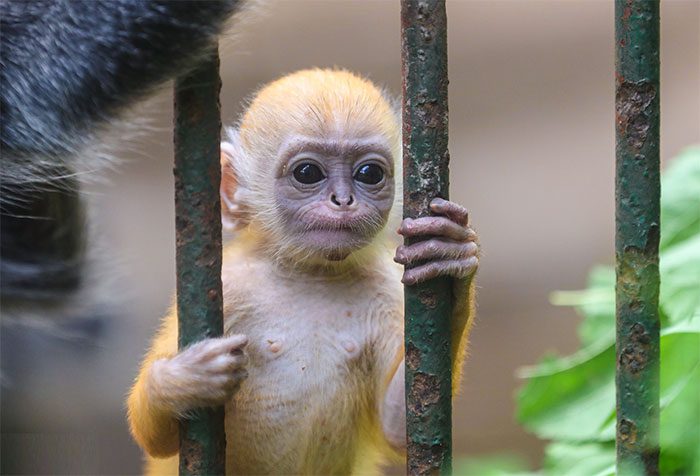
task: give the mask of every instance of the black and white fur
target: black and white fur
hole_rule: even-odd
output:
[[[241,2],[236,0],[196,1],[147,0],[1,0],[0,5],[0,87],[2,173],[0,183],[1,252],[0,256],[1,290],[3,299],[55,299],[78,288],[81,280],[85,236],[78,182],[73,176],[78,158],[94,143],[99,132],[118,118],[123,111],[160,84],[185,71],[207,52]]]

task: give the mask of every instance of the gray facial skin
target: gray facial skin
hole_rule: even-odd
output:
[[[327,260],[337,261],[345,259],[353,252],[369,244],[386,223],[394,198],[394,179],[393,158],[388,147],[379,139],[349,140],[322,140],[303,138],[296,138],[282,148],[275,183],[276,199],[288,237],[294,237],[300,247],[323,255]],[[365,183],[375,181],[380,175],[382,179],[375,183]]]

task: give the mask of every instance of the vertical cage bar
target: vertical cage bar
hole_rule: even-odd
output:
[[[659,441],[659,320],[658,305],[659,283],[658,256],[660,216],[659,105],[659,0],[615,0],[616,44],[616,282],[617,431],[616,438],[618,474],[658,475]]]
[[[175,160],[175,188],[177,251],[176,256],[177,270],[178,345],[180,349],[202,339],[221,336],[223,332],[223,312],[221,274],[222,254],[221,216],[219,196],[220,174],[220,133],[221,127],[219,98],[220,86],[218,53],[215,52],[196,69],[175,81],[175,122],[174,126]],[[190,416],[180,422],[180,475],[201,475],[224,474],[225,456],[224,407],[195,409]]]
[[[444,0],[401,0],[403,99],[404,218],[415,218],[430,215],[429,204],[436,197],[448,198],[449,181],[446,12]],[[406,410],[407,414],[407,472],[412,475],[441,473],[448,475],[451,471],[452,432],[451,427],[451,354],[450,323],[453,305],[452,282],[450,278],[438,278],[426,283],[405,287]],[[415,241],[407,238],[407,245]]]

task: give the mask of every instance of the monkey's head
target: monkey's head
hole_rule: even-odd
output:
[[[384,94],[370,82],[346,71],[314,69],[297,72],[267,85],[253,98],[237,129],[229,130],[229,140],[222,144],[223,166],[222,193],[225,224],[254,230],[262,244],[278,256],[300,261],[342,261],[349,257],[361,255],[377,238],[386,225],[399,192],[394,178],[400,173],[400,133],[398,115]]]

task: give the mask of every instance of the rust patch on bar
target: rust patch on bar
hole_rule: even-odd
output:
[[[180,453],[180,460],[181,464],[184,464],[188,472],[196,474],[201,469],[203,456],[202,446],[198,444],[194,444],[191,440],[181,440]]]
[[[619,442],[628,447],[634,447],[637,440],[637,428],[634,422],[627,419],[623,419],[619,422],[618,431],[618,438]]]
[[[219,298],[219,292],[215,289],[209,289],[207,293],[208,300],[215,301]]]
[[[410,392],[410,396],[408,400],[411,404],[411,409],[413,412],[420,413],[424,407],[430,406],[438,402],[440,398],[439,388],[439,381],[437,377],[423,372],[416,372],[411,385]]]
[[[659,459],[660,450],[658,446],[651,449],[646,449],[642,451],[642,459],[645,469],[645,474],[651,476],[657,476],[660,474],[658,465]]]
[[[430,309],[435,309],[437,306],[437,297],[433,291],[429,290],[421,290],[418,296],[421,303]]]
[[[616,123],[620,134],[624,136],[629,146],[635,150],[640,151],[647,139],[651,125],[652,112],[650,108],[657,94],[655,85],[647,81],[642,81],[635,83],[626,81],[618,84],[616,95]]]
[[[646,330],[643,325],[639,323],[635,323],[630,331],[629,340],[630,343],[623,348],[620,354],[620,365],[632,374],[637,374],[646,367],[648,359],[648,354],[651,341],[649,334]]]
[[[645,247],[645,253],[652,253],[655,257],[658,252],[659,243],[660,239],[660,226],[656,223],[652,223],[649,227],[647,231]]]
[[[621,20],[626,23],[629,19],[632,13],[632,9],[629,1],[628,1],[623,13]]]
[[[415,459],[409,467],[409,474],[432,475],[439,475],[441,466],[445,455],[445,449],[440,445],[428,445],[409,442],[409,450],[411,454],[415,455]]]
[[[408,344],[406,352],[406,364],[411,370],[415,370],[419,368],[421,364],[421,352],[412,344]]]
[[[647,283],[643,276],[645,268],[651,265],[657,265],[658,261],[655,257],[655,250],[658,246],[658,238],[653,238],[659,234],[657,225],[652,225],[647,231],[645,239],[645,250],[641,250],[635,246],[628,246],[624,248],[624,253],[620,256],[619,271],[617,278],[618,284],[622,286],[628,291],[629,299],[633,300],[637,300],[644,297],[640,295],[641,288]]]

